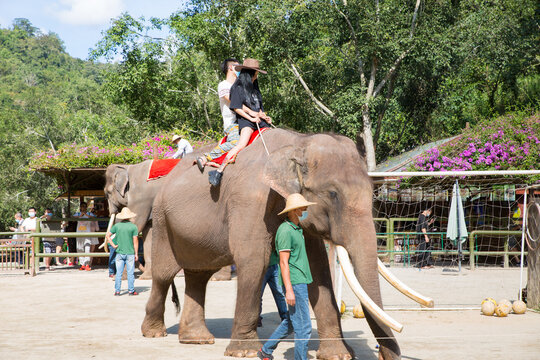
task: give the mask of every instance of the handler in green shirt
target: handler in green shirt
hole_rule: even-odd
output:
[[[287,219],[279,227],[276,236],[276,251],[279,255],[280,275],[280,283],[284,287],[285,297],[289,311],[288,316],[282,322],[259,351],[257,356],[262,360],[273,360],[272,354],[281,340],[294,331],[295,337],[295,360],[307,360],[308,342],[311,336],[311,321],[309,311],[309,303],[307,285],[313,281],[309,265],[302,228],[299,226],[299,222],[308,218],[307,206],[316,204],[307,201],[301,194],[292,194],[287,197],[285,209],[277,215],[287,213]]]
[[[138,295],[134,288],[134,271],[135,263],[138,259],[138,230],[137,226],[129,221],[137,215],[132,212],[126,207],[115,217],[123,221],[114,225],[106,236],[107,241],[116,249],[116,263],[115,292],[114,296],[119,296],[121,288],[122,274],[125,266],[127,266],[126,270],[128,282],[128,295]],[[113,241],[112,234],[117,234]]]

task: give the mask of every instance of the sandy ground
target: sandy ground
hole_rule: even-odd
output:
[[[0,273],[0,359],[164,359],[232,359],[222,356],[230,338],[236,294],[236,280],[209,283],[206,307],[207,326],[216,337],[215,345],[187,345],[179,343],[176,335],[178,321],[172,304],[168,299],[165,317],[169,337],[148,340],[141,336],[140,329],[151,282],[139,280],[134,284],[141,295],[113,297],[113,283],[108,277],[105,269],[83,272],[70,269],[60,269],[52,272],[41,272],[35,277]],[[458,311],[410,311],[420,307],[400,294],[381,280],[384,303],[390,314],[404,325],[402,333],[396,335],[405,359],[540,359],[540,314],[528,311],[525,315],[513,315],[503,318],[481,316],[478,310],[464,310],[470,307],[478,308],[481,300],[486,297],[516,299],[519,285],[519,269],[463,270],[461,274],[437,268],[429,270],[394,268],[394,273],[416,290],[435,299],[436,308],[460,307]],[[357,359],[376,359],[376,343],[365,319],[356,319],[346,312],[342,321],[345,337],[356,353]],[[266,339],[278,324],[278,317],[270,291],[266,290],[263,302],[263,327],[259,329],[259,336]],[[276,359],[293,359],[293,342],[282,342],[274,354]],[[358,302],[345,284],[342,297],[349,308]],[[316,324],[313,320],[314,330],[309,355],[313,360],[318,346]],[[177,276],[176,283],[183,301],[184,278]],[[390,310],[403,307],[410,310]],[[123,290],[128,286],[124,280]]]

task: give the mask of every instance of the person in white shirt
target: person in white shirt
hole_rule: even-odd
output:
[[[21,230],[24,232],[34,232],[36,229],[36,225],[37,219],[36,214],[36,210],[34,207],[30,207],[28,211],[28,215],[29,217],[25,219],[24,220],[21,225]]]
[[[226,142],[218,145],[209,153],[205,153],[204,156],[199,156],[197,159],[197,164],[201,172],[203,172],[205,166],[214,159],[218,158],[235,147],[240,137],[236,114],[229,108],[230,104],[230,90],[237,78],[238,73],[235,69],[236,66],[240,65],[239,61],[233,58],[230,58],[223,61],[220,68],[227,78],[218,84],[218,93],[221,112],[223,120],[223,126],[224,132],[227,137]]]
[[[172,142],[177,145],[178,149],[174,155],[171,157],[174,159],[182,158],[187,154],[193,152],[193,149],[189,142],[185,139],[178,135],[174,135],[172,139]]]
[[[96,221],[88,221],[92,217],[96,217],[93,213],[87,211],[87,202],[80,202],[80,211],[74,214],[73,217],[75,217],[88,220],[77,221],[77,232],[80,233],[94,232],[98,230],[98,226]],[[95,246],[99,244],[98,238],[94,237],[77,237],[77,253],[87,253],[94,252]],[[79,270],[91,271],[91,266],[92,258],[88,257],[79,257],[79,259],[81,266]]]

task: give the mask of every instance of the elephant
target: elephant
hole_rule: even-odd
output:
[[[151,255],[152,223],[151,218],[152,206],[155,198],[164,181],[164,176],[147,182],[147,177],[152,160],[147,160],[140,163],[132,165],[112,164],[107,167],[105,176],[106,182],[104,190],[109,206],[109,211],[111,215],[117,213],[124,207],[128,207],[138,215],[132,220],[138,228],[142,235],[144,245],[145,263],[144,273],[138,278],[145,280],[151,279]],[[225,267],[212,276],[214,280],[222,281],[231,279],[231,272],[230,267]],[[197,150],[197,154],[211,149],[213,145],[209,145]]]
[[[132,221],[143,235],[144,250],[145,258],[145,269],[139,279],[151,279],[151,250],[152,228],[151,215],[154,199],[164,182],[164,177],[149,181],[147,181],[147,177],[152,160],[147,160],[137,164],[131,165],[112,164],[107,167],[105,176],[106,182],[104,190],[105,195],[108,200],[110,215],[115,214],[120,211],[123,207],[128,207],[137,215]]]
[[[352,349],[343,340],[340,317],[333,290],[327,254],[323,240],[329,240],[346,251],[352,261],[351,271],[371,299],[373,306],[363,306],[367,321],[379,343],[379,357],[385,359],[401,359],[400,349],[391,329],[374,309],[383,309],[379,282],[376,234],[372,214],[372,183],[367,172],[363,144],[335,134],[302,134],[282,129],[273,129],[263,133],[269,155],[265,151],[262,141],[258,140],[240,152],[235,163],[225,170],[220,187],[211,187],[205,175],[187,161],[178,165],[165,180],[155,200],[153,211],[154,228],[152,250],[152,287],[141,329],[144,337],[167,336],[164,321],[165,300],[168,288],[179,269],[184,268],[185,280],[184,308],[179,323],[178,336],[181,343],[213,344],[214,337],[205,325],[204,312],[206,286],[213,272],[224,266],[235,263],[237,267],[237,297],[231,339],[225,351],[225,356],[242,357],[254,357],[261,344],[257,335],[257,327],[262,279],[268,265],[271,251],[275,251],[274,239],[278,227],[284,219],[276,215],[285,207],[285,198],[292,193],[301,193],[308,201],[318,203],[310,207],[308,217],[300,223],[303,229],[313,281],[308,287],[310,302],[316,317],[319,339],[318,357],[324,359],[349,359],[353,357]]]

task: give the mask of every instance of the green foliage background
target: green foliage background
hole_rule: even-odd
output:
[[[114,20],[86,61],[74,59],[66,53],[61,39],[54,33],[42,34],[27,19],[17,19],[8,29],[0,29],[0,160],[4,166],[0,182],[0,230],[5,229],[15,211],[37,206],[40,212],[61,192],[53,180],[29,170],[29,161],[41,152],[68,150],[75,142],[77,151],[83,148],[127,148],[157,134],[180,132],[197,140],[210,140],[219,137],[221,123],[216,88],[222,77],[218,66],[224,58],[258,58],[269,73],[259,79],[265,107],[278,125],[304,132],[334,131],[355,139],[370,118],[378,162],[421,144],[460,133],[467,123],[471,125],[512,112],[525,110],[534,114],[539,108],[540,90],[539,20],[540,4],[531,0],[455,0],[421,1],[413,29],[412,22],[416,1],[391,0],[383,1],[351,0],[271,1],[193,0],[166,19],[136,19],[126,13]],[[369,79],[372,73],[375,86],[379,84],[395,69],[376,97],[369,97]],[[292,71],[294,66],[316,99],[326,106],[328,113],[318,107]],[[171,36],[164,40],[145,35],[151,28],[170,29]],[[396,59],[403,54],[403,60],[396,66]],[[120,58],[115,64],[105,61]]]

